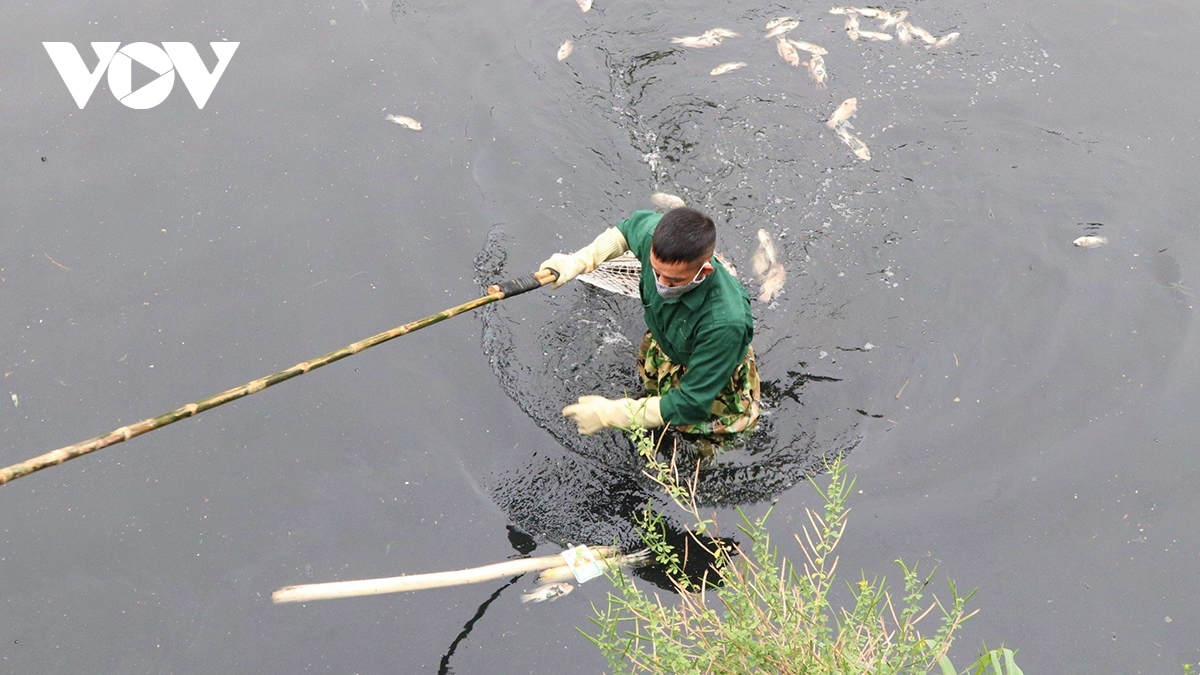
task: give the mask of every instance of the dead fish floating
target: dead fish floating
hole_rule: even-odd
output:
[[[719,46],[725,38],[740,37],[740,34],[730,30],[721,28],[715,28],[705,32],[699,36],[689,36],[681,38],[672,38],[672,43],[692,48],[706,48]]]
[[[385,120],[415,131],[422,131],[422,126],[420,122],[410,117],[391,114],[385,116]]]
[[[882,24],[879,27],[880,30],[886,30],[902,22],[908,17],[908,10],[903,10],[893,15],[889,15],[884,19]]]
[[[555,600],[568,594],[574,590],[574,586],[568,583],[552,583],[540,587],[531,592],[523,594],[521,598],[521,603],[526,603],[533,602],[538,603]]]
[[[797,49],[789,42],[781,37],[777,41],[777,50],[782,59],[792,67],[798,67],[800,64],[800,59]]]
[[[776,248],[770,234],[764,229],[760,229],[757,234],[759,245],[752,257],[751,264],[754,272],[760,283],[759,301],[768,302],[781,291],[786,279],[786,270],[779,261]]]
[[[863,30],[858,31],[858,36],[863,39],[875,41],[889,41],[893,39],[892,35],[885,33]]]
[[[793,17],[789,16],[784,17],[780,17],[772,19],[765,24],[765,30],[769,31],[775,28],[780,25],[793,20]]]
[[[1107,244],[1108,240],[1107,237],[1095,235],[1086,235],[1077,238],[1073,242],[1073,246],[1084,248],[1096,248]]]
[[[798,49],[817,55],[827,55],[828,51],[822,47],[800,40],[788,39],[788,42]]]
[[[593,0],[577,0],[577,4],[581,11],[585,13],[589,11],[593,5]]]
[[[938,39],[926,30],[905,21],[908,33],[912,36],[923,41],[928,45],[932,45],[936,43]]]
[[[871,155],[869,148],[862,139],[857,136],[852,134],[843,126],[837,128],[836,132],[838,136],[851,150],[856,157],[865,161],[870,161]]]
[[[932,44],[926,46],[926,49],[939,49],[950,45],[957,41],[960,35],[958,32],[953,32],[939,38]]]
[[[857,105],[857,98],[849,98],[842,102],[830,117],[825,123],[828,128],[833,129],[845,123],[856,113]]]
[[[557,61],[563,61],[571,55],[573,51],[573,43],[571,40],[567,40],[559,47],[557,54]]]
[[[850,14],[845,24],[845,29],[850,40],[855,41],[859,40],[859,22],[857,16],[854,14]]]
[[[777,37],[787,33],[799,26],[799,22],[794,20],[787,20],[770,29],[765,36],[766,39]]]
[[[727,62],[729,63],[724,63],[717,66],[710,71],[710,75],[715,76],[722,75],[737,70],[746,66],[747,64],[743,62]]]
[[[828,74],[822,56],[818,54],[812,54],[808,62],[808,68],[810,75],[818,87],[824,88]]]
[[[651,195],[650,200],[652,204],[661,208],[668,210],[685,206],[684,200],[679,197],[668,193],[658,192]]]

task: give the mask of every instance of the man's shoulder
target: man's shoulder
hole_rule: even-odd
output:
[[[630,217],[618,224],[617,228],[625,238],[628,245],[635,255],[641,258],[647,253],[654,230],[663,215],[650,210],[637,210]]]
[[[723,327],[741,329],[752,326],[753,322],[748,293],[739,280],[722,267],[713,273],[716,283],[706,299],[705,305],[710,323],[713,327]]]

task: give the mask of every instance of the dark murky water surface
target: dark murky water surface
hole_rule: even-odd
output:
[[[200,6],[124,1],[98,10],[84,3],[0,7],[0,132],[4,153],[0,215],[0,464],[7,465],[238,384],[477,295],[479,281],[527,273],[551,252],[575,248],[664,189],[717,216],[722,250],[745,270],[760,226],[777,235],[791,276],[777,303],[756,305],[759,359],[770,404],[763,431],[711,471],[708,501],[760,511],[777,497],[776,538],[788,540],[812,491],[794,484],[823,457],[846,449],[859,483],[842,569],[894,575],[891,559],[918,560],[980,591],[959,651],[964,659],[980,639],[1019,647],[1026,672],[1171,672],[1200,658],[1200,529],[1194,432],[1197,389],[1196,140],[1200,61],[1187,47],[1200,12],[1187,2],[912,3],[911,19],[935,32],[962,31],[960,43],[944,52],[848,41],[825,6],[732,3],[600,4],[585,16],[572,3],[354,2],[261,9],[228,2]],[[598,581],[549,606],[521,606],[517,596],[532,580],[275,608],[268,595],[282,585],[484,565],[517,554],[509,524],[533,533],[543,555],[565,542],[632,537],[628,515],[649,497],[619,439],[578,439],[556,415],[578,393],[636,390],[632,358],[641,327],[637,303],[576,286],[517,297],[475,316],[457,318],[242,401],[0,488],[0,672],[597,672],[604,663],[575,631],[607,590]],[[225,38],[242,43],[204,111],[177,85],[166,103],[142,112],[120,106],[102,82],[84,111],[76,108],[40,42],[85,42],[193,41],[213,66],[206,42]],[[831,80],[824,91],[779,59],[760,26],[779,12],[803,19],[796,36],[826,45]],[[875,158],[858,162],[820,122],[847,96],[860,100],[854,124]],[[713,50],[673,50],[668,39],[721,25],[744,34]],[[1090,222],[1111,243],[1093,251],[1070,246]],[[421,119],[419,134],[383,121],[386,111]],[[708,69],[734,59],[750,65],[718,79]],[[565,64],[553,57],[565,38],[577,44]]]

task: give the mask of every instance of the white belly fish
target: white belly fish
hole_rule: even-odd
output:
[[[725,74],[744,67],[748,64],[741,62],[729,62],[718,65],[710,71],[710,75],[716,76]]]
[[[722,43],[722,38],[710,35],[702,35],[700,36],[689,36],[681,38],[672,38],[672,43],[691,48],[707,48],[717,46]]]
[[[521,599],[522,603],[534,602],[539,603],[547,601],[552,601],[568,594],[574,590],[574,586],[568,583],[554,583],[542,586],[529,593],[523,594]]]
[[[886,30],[891,27],[898,24],[906,19],[908,15],[908,10],[903,10],[893,15],[888,15],[884,21],[880,26],[880,30]]]
[[[824,61],[821,55],[816,54],[812,54],[808,64],[808,69],[810,74],[816,83],[818,87],[824,87],[827,77],[827,73]]]
[[[765,36],[767,39],[783,35],[799,26],[799,22],[794,20],[788,20],[770,29]]]
[[[559,47],[557,54],[557,59],[561,62],[570,56],[573,51],[573,43],[571,40],[567,40]]]
[[[869,161],[872,157],[868,146],[859,137],[852,134],[843,127],[837,128],[837,134],[842,141],[849,147],[855,156],[865,161]]]
[[[770,235],[765,229],[760,229],[757,234],[759,245],[752,257],[751,263],[752,269],[755,275],[761,278],[765,275],[772,265],[777,264],[777,251]]]
[[[788,39],[791,44],[798,49],[817,55],[827,55],[829,51],[817,45],[800,40]]]
[[[800,58],[796,48],[785,39],[781,38],[777,42],[777,50],[780,56],[792,67],[798,67],[800,63]]]
[[[857,105],[857,98],[849,98],[842,102],[827,121],[825,123],[828,128],[832,129],[846,122],[852,116],[856,113]]]
[[[859,38],[859,22],[857,16],[853,14],[848,16],[845,26],[848,37],[853,41],[857,41]]]
[[[958,32],[953,32],[939,38],[931,45],[927,45],[926,49],[939,49],[943,47],[948,46],[956,42],[960,35]]]
[[[667,193],[659,192],[651,195],[650,200],[653,204],[661,208],[668,209],[680,208],[686,205],[684,201],[680,197]]]
[[[422,126],[420,122],[410,117],[391,114],[389,114],[385,117],[385,121],[389,121],[409,129],[416,131],[422,130]]]
[[[763,302],[768,302],[781,291],[786,281],[786,271],[784,267],[780,265],[775,265],[769,269],[760,286],[759,300]]]
[[[764,229],[760,229],[757,234],[759,245],[752,257],[751,263],[754,272],[760,283],[759,301],[769,302],[782,288],[786,280],[786,270],[779,262],[776,248],[770,234]]]
[[[863,39],[877,41],[889,41],[893,39],[892,35],[886,33],[862,30],[858,32],[859,37]]]
[[[924,29],[909,23],[907,25],[909,34],[923,41],[928,45],[932,45],[937,42],[937,38]]]
[[[1094,235],[1086,235],[1078,238],[1073,241],[1074,246],[1084,248],[1096,248],[1104,245],[1108,243],[1107,237]]]

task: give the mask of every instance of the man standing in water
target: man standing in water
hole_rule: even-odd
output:
[[[697,210],[681,206],[662,215],[649,211],[638,211],[618,225],[603,232],[592,244],[572,254],[555,254],[540,266],[558,273],[554,289],[628,250],[642,263],[640,294],[648,328],[639,351],[638,367],[647,395],[640,399],[609,399],[591,394],[564,408],[563,415],[576,421],[580,434],[592,434],[606,427],[628,428],[633,423],[652,429],[668,424],[683,432],[707,435],[734,433],[754,428],[759,415],[760,388],[755,358],[750,343],[754,332],[748,295],[741,283],[715,258],[716,230],[713,220]]]

